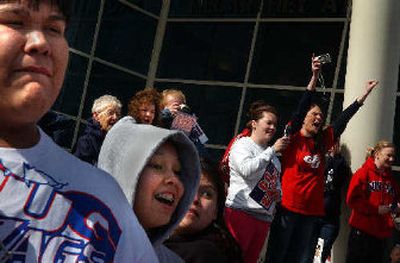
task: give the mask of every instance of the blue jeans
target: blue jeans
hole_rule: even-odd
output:
[[[321,262],[325,262],[328,257],[332,253],[330,253],[333,245],[339,233],[340,227],[340,220],[339,216],[335,217],[331,217],[331,218],[326,217],[322,218],[318,218],[316,221],[316,225],[314,233],[314,237],[312,239],[311,244],[315,247],[319,238],[323,239],[324,240],[324,244],[322,253]]]
[[[315,229],[317,217],[304,215],[289,211],[283,208],[280,208],[272,224],[271,229],[266,258],[266,263],[308,263],[312,262],[315,250],[315,246],[312,245],[312,240]]]

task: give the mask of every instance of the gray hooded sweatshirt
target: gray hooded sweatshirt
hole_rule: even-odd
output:
[[[194,198],[199,183],[200,175],[199,157],[195,147],[191,141],[181,131],[163,129],[151,125],[141,124],[137,124],[132,117],[124,117],[115,124],[107,134],[100,151],[98,163],[98,167],[108,172],[117,180],[130,204],[133,207],[136,190],[140,174],[145,166],[159,146],[167,140],[173,143],[176,147],[181,165],[181,180],[184,186],[184,193],[171,219],[170,223],[153,232],[149,238],[159,258],[160,262],[184,262],[177,255],[162,244],[169,236],[179,223],[186,213],[190,206]]]

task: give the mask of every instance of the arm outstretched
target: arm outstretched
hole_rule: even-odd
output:
[[[348,123],[358,110],[363,104],[366,99],[371,92],[377,85],[379,82],[375,80],[368,80],[365,85],[365,87],[363,93],[358,97],[357,97],[356,101],[347,107],[332,124],[333,129],[334,133],[334,137],[337,138],[343,133]]]

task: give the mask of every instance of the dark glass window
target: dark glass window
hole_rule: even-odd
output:
[[[76,125],[80,123],[78,122],[73,122],[73,126],[72,124],[70,127],[57,131],[54,136],[55,138],[55,142],[60,146],[64,148],[69,151],[73,148],[73,144],[72,146],[74,134]]]
[[[100,58],[141,73],[147,74],[149,62],[150,62],[154,38],[157,24],[157,20],[115,1],[106,1],[106,3],[100,30],[96,52],[96,56]]]
[[[208,158],[212,160],[214,163],[218,164],[220,160],[221,160],[223,155],[225,151],[226,150],[219,149],[215,149],[207,148]]]
[[[171,1],[170,16],[174,17],[251,17],[255,18],[260,8],[261,0],[175,0]]]
[[[179,89],[185,94],[187,103],[199,119],[199,123],[209,139],[208,144],[220,144],[225,145],[229,142],[233,135],[241,96],[241,88],[208,86],[186,85],[172,83],[156,83],[156,87],[160,90],[170,88]]]
[[[303,1],[295,0],[268,0],[264,1],[263,16],[266,17],[289,17],[287,18],[296,17],[346,17],[347,4],[348,0],[331,0],[327,1],[315,0],[301,0]]]
[[[65,76],[65,80],[61,91],[53,107],[54,110],[65,113],[70,115],[77,116],[79,111],[80,99],[82,94],[86,72],[87,65],[88,59],[78,55],[70,53],[69,64],[68,69]]]
[[[70,47],[80,50],[89,54],[91,49],[94,35],[95,27],[96,26],[100,1],[96,0],[87,0],[83,1],[74,1],[73,10],[66,34]]]
[[[342,112],[343,108],[344,95],[342,94],[335,94],[334,102],[331,117],[331,122],[335,120],[339,115]],[[350,105],[346,105],[345,107],[349,106]]]
[[[158,77],[167,78],[181,78],[188,79],[238,81],[241,83],[244,79],[254,24],[250,23],[176,23],[170,22],[167,26],[167,29],[159,64]]]
[[[323,67],[323,72],[326,87],[331,87],[335,70],[343,26],[343,23],[321,23],[317,24],[313,23],[264,23],[260,26],[253,63],[251,78],[251,82],[260,83],[306,86],[311,75],[310,62],[312,54],[319,55],[323,53],[330,53],[333,62]]]
[[[120,100],[123,105],[122,114],[125,115],[127,110],[127,105],[131,97],[139,90],[143,89],[145,86],[145,80],[141,79],[137,77],[120,71],[109,67],[99,63],[94,63],[87,92],[83,113],[82,115],[85,119],[91,117],[91,110],[94,100],[99,97],[103,95],[108,94],[115,96]]]
[[[149,11],[157,16],[160,12],[162,4],[162,0],[126,0],[129,2],[145,10]],[[174,2],[173,0],[172,2]]]

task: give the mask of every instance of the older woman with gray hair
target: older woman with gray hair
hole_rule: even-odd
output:
[[[103,95],[94,101],[92,108],[92,117],[89,119],[84,133],[78,140],[73,154],[82,160],[92,164],[96,166],[101,146],[104,140],[106,134],[111,128],[120,118],[122,105],[120,101],[114,96],[110,95]]]

